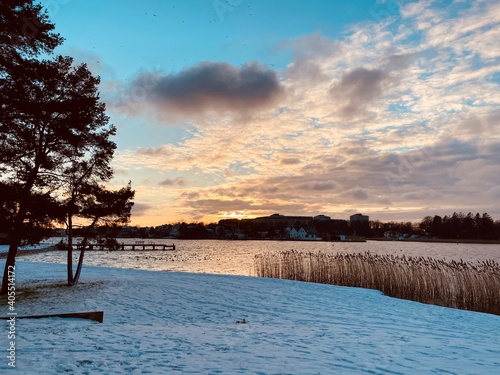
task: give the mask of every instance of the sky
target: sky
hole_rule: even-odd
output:
[[[92,72],[101,77],[100,92],[111,121],[117,128],[113,188],[131,181],[136,193],[131,224],[148,226],[185,221],[215,222],[227,218],[248,218],[273,214],[314,216],[320,214],[345,219],[358,211],[380,221],[419,221],[427,215],[449,215],[455,211],[489,213],[495,219],[500,219],[500,8],[498,0],[399,1],[391,0],[334,1],[268,0],[107,0],[42,0],[51,20],[66,41],[55,52],[73,57],[77,63],[87,63]]]

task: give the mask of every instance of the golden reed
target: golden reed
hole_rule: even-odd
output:
[[[332,254],[291,251],[256,255],[254,264],[257,276],[365,288],[379,290],[388,296],[448,307],[500,315],[500,265],[492,260],[474,263],[438,260],[433,258],[379,255],[369,253],[347,254]]]

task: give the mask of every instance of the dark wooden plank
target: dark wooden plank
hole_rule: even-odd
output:
[[[57,317],[62,318],[76,318],[92,320],[101,323],[103,322],[103,311],[95,311],[93,312],[83,312],[69,313],[49,314],[41,315],[21,316],[13,315],[6,317],[0,317],[0,319],[5,320],[9,320],[25,319],[36,319]]]

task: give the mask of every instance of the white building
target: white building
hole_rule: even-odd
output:
[[[291,239],[296,240],[318,240],[317,233],[314,232],[316,231],[310,230],[309,232],[302,227],[298,230],[296,228],[292,227],[293,228],[287,228],[286,231],[288,233],[288,237]]]

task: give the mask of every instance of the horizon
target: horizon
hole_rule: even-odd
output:
[[[131,180],[136,196],[130,226],[158,226],[170,222],[212,222],[227,218],[253,218],[287,211],[301,216],[313,211],[335,218],[362,212],[372,220],[416,222],[427,216],[442,216],[457,212],[486,212],[500,218],[500,136],[497,130],[500,123],[500,51],[497,46],[500,35],[500,3],[493,1],[395,1],[365,0],[357,2],[319,0],[309,5],[298,0],[269,2],[261,0],[207,1],[156,1],[108,3],[89,1],[42,0],[50,18],[65,41],[55,53],[71,56],[101,77],[100,92],[111,121],[118,128],[112,187],[122,186]]]
[[[221,218],[215,221],[186,221],[180,220],[168,222],[164,222],[154,225],[141,225],[130,223],[121,225],[121,227],[155,227],[173,225],[184,223],[189,224],[216,225],[222,220],[250,220],[269,217],[275,214],[279,214],[280,216],[291,217],[299,216],[311,218],[315,218],[317,216],[330,216],[319,213],[320,214],[310,215],[305,214],[303,215],[284,215],[280,213],[275,213],[256,217],[227,217]],[[398,221],[394,220],[390,220],[384,221],[376,219],[372,219],[368,214],[369,222],[379,221],[382,223],[391,223],[389,222],[402,223],[410,222],[413,224],[417,224],[423,221],[424,217],[414,221],[406,220],[402,220]],[[428,216],[432,217],[439,216],[442,218],[446,217],[451,217],[454,213],[467,215],[467,213],[460,211],[454,211],[454,212],[441,215],[437,214]],[[331,220],[344,220],[349,222],[350,218],[349,216],[345,217],[330,217]],[[498,219],[486,212],[491,217],[494,222],[500,221],[500,219]],[[65,226],[61,227],[56,227],[55,230],[65,230]],[[484,213],[475,212],[471,212],[474,216],[478,214],[482,215]],[[354,214],[359,214],[366,215],[363,213],[357,212]]]

